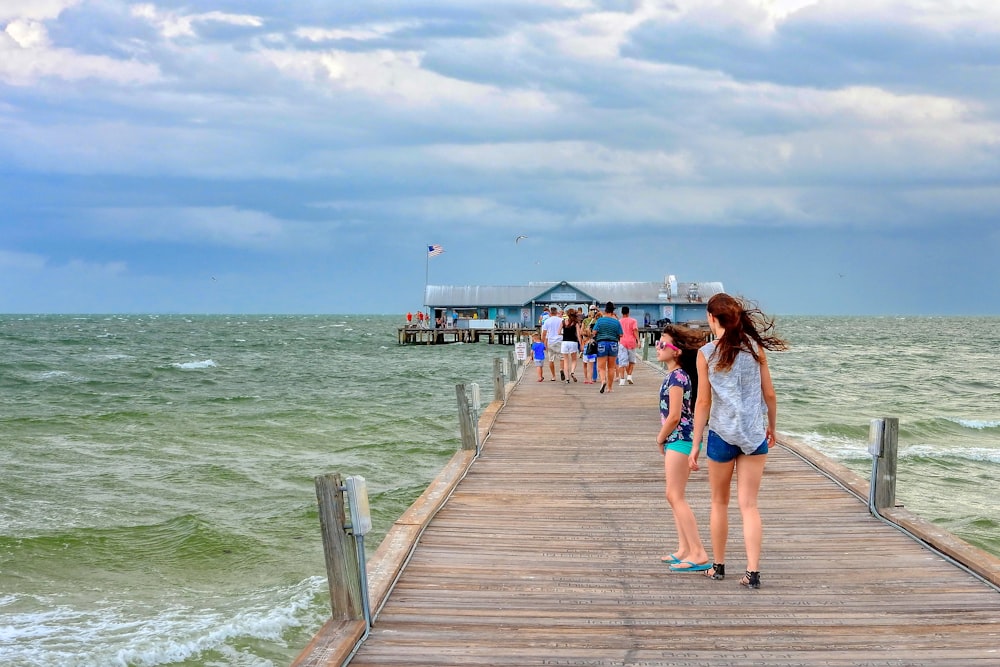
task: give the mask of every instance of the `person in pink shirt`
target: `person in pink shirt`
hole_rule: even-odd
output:
[[[622,315],[620,322],[623,332],[623,334],[619,342],[621,346],[627,350],[627,363],[625,366],[625,376],[620,380],[620,384],[634,384],[632,377],[632,372],[634,368],[637,357],[636,350],[638,343],[638,322],[629,315],[630,308],[626,305],[621,308]]]

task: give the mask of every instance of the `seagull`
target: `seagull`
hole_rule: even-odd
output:
[[[515,244],[520,243],[518,242],[522,239],[529,238],[525,235],[517,235],[515,239]]]

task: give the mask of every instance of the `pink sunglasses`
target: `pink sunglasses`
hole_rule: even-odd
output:
[[[669,348],[679,352],[681,351],[681,349],[667,342],[662,340],[658,340],[655,345],[657,350],[661,350]]]

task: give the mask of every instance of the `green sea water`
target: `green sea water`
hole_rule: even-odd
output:
[[[327,618],[329,609],[313,477],[330,472],[364,475],[368,483],[375,527],[366,544],[370,551],[460,445],[454,384],[477,382],[490,400],[492,360],[510,348],[488,345],[398,346],[399,316],[6,316],[0,323],[0,664],[20,667],[60,665],[287,666]],[[779,318],[779,329],[793,347],[770,358],[779,396],[779,430],[800,438],[867,477],[870,465],[865,446],[871,417],[893,416],[901,418],[898,497],[907,507],[977,545],[1000,555],[1000,383],[995,351],[1000,343],[1000,320],[987,318],[788,318]]]

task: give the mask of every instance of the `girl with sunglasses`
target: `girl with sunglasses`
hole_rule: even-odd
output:
[[[666,366],[667,374],[660,389],[661,428],[655,441],[663,450],[666,498],[672,509],[679,545],[677,550],[661,559],[674,572],[705,571],[711,568],[708,555],[699,535],[696,519],[685,497],[686,486],[690,475],[689,458],[692,448],[693,406],[695,393],[691,375],[684,369],[682,360],[686,360],[690,368],[699,348],[704,342],[704,337],[696,332],[673,325],[667,325],[656,344],[657,359]]]

